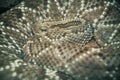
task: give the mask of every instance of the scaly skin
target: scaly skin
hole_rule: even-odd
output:
[[[18,5],[0,16],[0,79],[3,80],[119,80],[120,50],[120,10],[119,5],[114,1],[104,0],[25,0]]]

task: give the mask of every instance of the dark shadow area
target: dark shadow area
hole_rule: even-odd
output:
[[[119,4],[120,4],[120,0],[116,0]]]
[[[13,7],[21,2],[23,0],[0,0],[0,14],[3,13]]]

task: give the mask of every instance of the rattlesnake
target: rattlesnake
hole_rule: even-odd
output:
[[[13,8],[6,12],[0,15],[0,79],[3,80],[117,80],[120,78],[119,74],[120,56],[120,8],[118,4],[113,0],[55,0],[25,0]]]

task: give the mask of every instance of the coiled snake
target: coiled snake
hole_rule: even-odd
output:
[[[120,58],[120,8],[118,4],[113,0],[25,0],[18,5],[13,8],[0,16],[0,79],[3,80],[119,80],[120,78],[119,74]]]

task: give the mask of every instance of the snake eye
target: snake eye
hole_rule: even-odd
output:
[[[41,32],[47,32],[47,29],[41,29]]]

